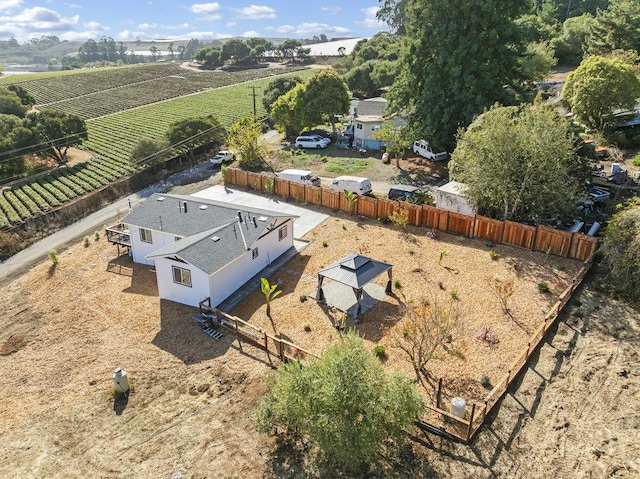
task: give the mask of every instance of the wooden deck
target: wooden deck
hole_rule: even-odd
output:
[[[127,251],[130,251],[131,247],[131,243],[130,232],[127,226],[123,223],[119,223],[106,228],[107,240],[118,247],[118,254],[121,247],[127,248]]]

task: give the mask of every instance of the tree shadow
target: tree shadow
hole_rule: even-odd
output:
[[[119,416],[123,414],[124,411],[128,404],[129,392],[124,393],[120,393],[116,392],[114,398],[114,403],[113,407],[115,414]]]

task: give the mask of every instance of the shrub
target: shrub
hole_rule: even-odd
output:
[[[382,224],[386,224],[391,223],[391,219],[388,217],[379,217],[378,219]]]
[[[373,351],[374,355],[378,358],[383,359],[387,357],[386,353],[386,349],[384,345],[380,344],[377,344],[377,345],[373,347]]]
[[[409,255],[415,255],[415,251],[414,250],[410,250],[408,251]]]
[[[477,338],[489,344],[497,344],[499,341],[498,337],[496,333],[493,329],[488,326],[484,326],[479,330],[477,334]]]
[[[394,282],[394,287],[397,289],[401,289],[402,287],[402,285],[399,279],[398,281],[397,278]]]
[[[324,248],[328,247],[328,242],[327,240],[323,240],[322,245]]]
[[[408,225],[409,221],[409,214],[407,208],[401,208],[398,210],[394,211],[390,217],[389,217],[391,221],[397,226],[404,229]]]
[[[308,299],[306,294],[301,294],[299,297],[300,302],[303,303],[307,301],[307,299]]]
[[[640,167],[640,154],[637,154],[632,160],[633,165],[639,167]]]
[[[99,231],[95,231],[94,236],[95,241],[98,241],[100,238],[100,233]]]
[[[453,289],[450,293],[450,295],[453,300],[457,300],[458,298],[458,293],[454,290]]]
[[[496,252],[493,250],[492,249],[489,253],[491,260],[497,260],[498,256]]]
[[[48,251],[48,257],[50,261],[51,261],[53,265],[57,265],[59,262],[59,258],[56,250],[54,249],[52,249]]]
[[[311,330],[311,326],[309,324],[305,324],[304,327],[304,331],[306,332],[310,332]]]
[[[90,244],[90,240],[89,236],[85,236],[83,240],[83,243],[85,248],[89,246]]]
[[[550,290],[549,285],[545,282],[540,282],[537,284],[537,288],[540,293],[548,293]]]
[[[482,375],[480,379],[480,382],[484,388],[490,386],[491,383],[490,378],[488,375]]]

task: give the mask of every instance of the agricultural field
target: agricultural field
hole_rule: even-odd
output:
[[[54,171],[27,184],[10,188],[4,189],[0,195],[0,229],[6,229],[38,216],[51,209],[58,207],[65,202],[101,187],[113,181],[134,171],[133,167],[128,164],[114,160],[97,158],[93,161]]]
[[[255,104],[258,117],[264,116],[265,111],[261,101],[261,93],[272,79],[266,78],[248,83],[243,83],[147,106],[87,121],[89,139],[84,143],[84,147],[101,155],[121,161],[128,161],[132,150],[140,138],[159,139],[164,137],[170,124],[177,121],[195,117],[213,115],[226,129],[239,118],[253,115],[254,102],[251,89],[254,85],[257,95]],[[300,71],[286,75],[297,75],[304,78],[311,75],[313,71]]]
[[[170,99],[232,85],[281,74],[283,70],[264,68],[234,72],[214,71],[199,72],[183,69],[177,72],[172,69],[167,69],[164,76],[148,79],[139,79],[135,82],[119,86],[102,88],[98,91],[92,92],[82,96],[73,95],[60,101],[37,105],[38,107],[59,110],[66,113],[78,115],[86,120],[116,113]],[[53,88],[45,93],[51,97],[55,97],[58,93]],[[294,68],[286,71],[296,71]]]

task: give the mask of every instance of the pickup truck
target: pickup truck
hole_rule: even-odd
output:
[[[212,164],[217,165],[233,161],[235,158],[234,154],[229,151],[223,150],[221,151],[209,160]]]

